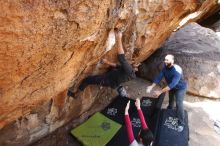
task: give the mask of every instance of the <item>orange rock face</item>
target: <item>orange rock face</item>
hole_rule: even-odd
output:
[[[217,3],[213,0],[209,0],[202,2],[194,0],[168,1],[156,0],[152,1],[138,0],[129,1],[89,0],[64,0],[60,1],[50,0],[23,0],[7,1],[1,0],[0,3],[0,105],[0,129],[15,121],[18,127],[22,128],[23,119],[26,118],[26,126],[33,127],[25,130],[35,129],[41,125],[38,131],[42,130],[45,125],[48,129],[40,134],[27,137],[29,142],[54,130],[65,123],[71,118],[75,118],[90,108],[96,97],[98,92],[98,88],[88,87],[83,95],[79,99],[73,100],[66,96],[66,90],[74,84],[75,90],[79,83],[85,76],[102,72],[106,69],[97,62],[103,57],[115,61],[116,51],[114,47],[114,40],[110,32],[115,27],[124,27],[124,31],[123,42],[125,47],[128,43],[130,47],[126,49],[126,57],[137,62],[141,62],[153,53],[186,16],[199,10],[199,13],[192,19],[195,21],[208,13]],[[39,112],[42,106],[47,107],[47,112]],[[39,122],[32,122],[37,120]]]

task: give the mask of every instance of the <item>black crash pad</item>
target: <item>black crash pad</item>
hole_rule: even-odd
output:
[[[125,125],[123,125],[120,129],[107,145],[108,146],[128,146],[129,144],[128,138],[127,135],[127,130]],[[129,114],[132,125],[132,127],[135,138],[136,139],[138,138],[138,134],[141,128],[141,125],[140,120],[138,116],[138,113],[136,112],[131,113],[133,114]]]
[[[174,109],[163,109],[161,112],[159,121],[158,126],[155,143],[154,146],[188,146],[189,134],[188,119],[188,115],[186,111],[185,112],[185,123],[184,130],[180,132],[177,130],[178,124],[178,119],[176,116],[176,110]]]
[[[133,100],[125,97],[117,96],[110,105],[107,106],[101,113],[107,117],[123,125],[124,125],[124,114],[125,108],[127,104],[127,103],[130,99],[130,106],[129,112],[130,114],[134,112],[136,110],[135,105],[135,100]]]
[[[142,97],[141,102],[141,108],[144,113],[144,116],[150,119],[151,119],[152,116],[159,110],[160,110],[165,96],[165,93],[162,93],[158,98],[144,97]]]
[[[140,119],[139,119],[137,111],[134,102],[136,101],[127,98],[118,96],[115,99],[107,108],[102,111],[103,114],[109,118],[123,125],[122,126],[121,128],[107,145],[108,146],[125,145],[129,145],[128,139],[127,136],[126,126],[124,124],[124,110],[128,101],[130,100],[131,102],[129,112],[130,117],[132,124],[133,132],[136,139],[137,139],[139,131],[140,131],[141,127]],[[161,94],[160,98],[155,98],[143,97],[141,100],[141,108],[145,117],[148,126],[152,131],[154,133],[155,128],[158,118],[159,114],[156,112],[159,112],[162,104],[163,100],[165,94]]]

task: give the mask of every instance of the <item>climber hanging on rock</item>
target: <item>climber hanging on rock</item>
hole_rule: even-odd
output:
[[[106,59],[102,59],[102,63],[108,64],[111,68],[109,71],[103,74],[99,75],[89,76],[84,79],[81,83],[78,89],[80,90],[74,93],[69,88],[67,95],[75,98],[79,95],[77,94],[81,92],[89,85],[94,85],[94,84],[112,88],[115,89],[117,88],[119,95],[123,96],[127,96],[126,91],[123,86],[120,85],[121,83],[126,82],[135,78],[136,78],[135,72],[138,71],[138,66],[140,65],[139,63],[129,64],[127,60],[125,58],[125,54],[122,43],[122,34],[116,27],[114,30],[115,34],[116,44],[118,55],[118,60],[120,64],[113,63],[109,61]]]

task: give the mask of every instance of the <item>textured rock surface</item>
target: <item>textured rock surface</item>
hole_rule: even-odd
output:
[[[156,76],[163,65],[164,56],[167,54],[174,54],[176,63],[180,65],[183,69],[185,78],[188,82],[188,92],[196,95],[208,97],[213,98],[220,98],[220,46],[220,39],[215,32],[210,29],[202,27],[195,23],[191,23],[178,31],[172,34],[168,40],[164,43],[160,49],[156,51],[154,55],[153,55],[146,61],[142,67],[141,72],[141,76],[145,77],[151,80]]]
[[[212,119],[215,117],[211,117],[215,114],[216,118],[218,115],[218,121],[220,117],[218,112],[217,111],[219,110],[220,102],[207,101],[203,101],[201,102],[192,103],[190,102],[185,102],[184,104],[185,108],[188,112],[189,124],[190,132],[190,136],[189,145],[192,146],[208,146],[206,145],[214,146],[218,146],[220,142],[219,134],[214,130],[214,123],[216,119]]]
[[[99,59],[104,56],[111,60],[115,61],[115,49],[111,47],[112,43],[112,39],[109,33],[112,28],[126,26],[123,39],[124,45],[129,43],[131,47],[127,50],[126,55],[129,60],[133,59],[138,62],[142,61],[152,54],[179,24],[182,19],[192,13],[198,11],[202,11],[194,18],[201,18],[216,6],[216,0],[198,1],[194,0],[184,1],[158,1],[132,0],[128,1],[122,0],[101,0],[64,0],[60,1],[52,0],[22,0],[8,1],[0,0],[0,62],[0,145],[25,145],[54,130],[73,118],[76,118],[90,108],[97,97],[104,96],[107,90],[103,90],[99,93],[97,87],[88,87],[81,98],[74,100],[66,97],[66,90],[71,85],[77,87],[79,82],[86,76],[90,74],[95,74],[105,70],[98,64]],[[8,134],[13,131],[14,135]],[[133,49],[136,47],[140,47],[140,49]]]

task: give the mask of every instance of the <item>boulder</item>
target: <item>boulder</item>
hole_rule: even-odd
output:
[[[184,76],[188,83],[188,87],[187,91],[192,94],[212,98],[220,98],[220,39],[216,33],[212,30],[201,26],[196,23],[191,23],[177,31],[172,33],[169,39],[163,44],[161,48],[156,51],[153,55],[144,62],[140,70],[140,76],[152,81],[159,72],[163,65],[163,61],[166,54],[173,54],[175,57],[175,63],[181,66],[183,70]]]

